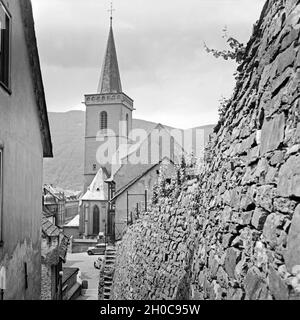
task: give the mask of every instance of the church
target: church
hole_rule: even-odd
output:
[[[174,171],[174,163],[183,156],[184,150],[167,128],[159,124],[149,132],[141,130],[132,130],[134,100],[123,92],[115,44],[111,16],[108,40],[97,93],[85,95],[86,115],[84,177],[84,194],[81,199],[80,206],[80,234],[86,238],[96,237],[100,232],[113,241],[120,240],[129,223],[133,221],[133,214],[137,215],[141,210],[146,210],[152,196],[152,190],[157,181],[162,162],[164,166],[164,175],[171,177]]]

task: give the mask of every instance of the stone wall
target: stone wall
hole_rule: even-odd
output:
[[[168,198],[160,198],[158,204],[154,206],[149,213],[127,230],[117,251],[116,268],[112,293],[112,299],[167,299],[172,298],[187,297],[187,293],[180,289],[183,286],[187,276],[187,271],[190,265],[187,260],[187,254],[193,247],[191,235],[193,232],[193,218],[187,214],[190,205],[190,201],[195,190],[194,181],[190,181],[184,188],[185,190],[178,199],[174,201]]]
[[[41,300],[51,300],[53,299],[52,292],[52,279],[51,266],[47,266],[43,264],[41,266]]]
[[[206,151],[205,164],[197,180],[189,180],[177,195],[175,190],[169,197],[161,197],[158,202],[143,219],[129,229],[118,249],[113,290],[113,299],[300,299],[300,105],[300,0],[268,0],[265,5],[261,16],[254,28],[253,34],[247,46],[245,60],[239,67],[237,84],[231,101],[224,116],[216,127]]]
[[[60,261],[59,258],[59,237],[48,237],[42,234],[41,247],[41,300],[54,300],[56,292],[56,276],[54,272],[53,273],[53,268],[58,265]]]

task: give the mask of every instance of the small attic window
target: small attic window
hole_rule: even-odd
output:
[[[97,168],[96,164],[93,164],[93,171],[96,171]]]
[[[1,0],[0,1],[0,83],[3,88],[10,92],[10,42],[11,24],[11,20],[10,15]]]

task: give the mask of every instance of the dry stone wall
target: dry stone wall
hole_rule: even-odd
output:
[[[206,152],[205,164],[199,177],[186,183],[180,194],[160,198],[158,202],[143,219],[129,229],[119,247],[113,289],[113,298],[122,299],[300,299],[300,293],[300,49],[300,0],[268,0],[247,46],[244,63],[238,68],[239,76],[232,100],[224,116],[215,129]]]
[[[195,220],[190,214],[186,214],[191,211],[191,203],[195,193],[196,181],[190,181],[184,185],[184,190],[177,200],[172,200],[172,197],[161,197],[156,205],[152,207],[151,211],[129,228],[117,250],[116,270],[115,272],[112,299],[119,299],[131,300],[140,299],[184,299],[189,297],[187,284],[189,269],[191,265],[188,256],[191,258],[191,253],[194,245],[192,236],[194,228],[193,224]]]

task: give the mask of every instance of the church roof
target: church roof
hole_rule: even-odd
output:
[[[101,76],[98,88],[98,93],[102,94],[117,93],[122,93],[122,89],[119,70],[114,38],[112,26],[111,24],[110,28],[107,46],[106,51],[102,68]]]
[[[79,227],[80,221],[80,216],[79,214],[75,216],[70,222],[65,225],[65,227]]]
[[[100,168],[93,180],[87,191],[81,200],[89,200],[102,201],[106,201],[107,199],[104,188],[104,177],[103,170],[104,169]]]
[[[154,168],[159,165],[166,161],[173,165],[174,165],[174,162],[170,159],[167,157],[165,157],[157,163],[152,165],[143,172],[128,183],[119,190],[117,192],[111,200],[112,201],[114,201],[121,195],[142,178]],[[124,166],[126,166],[125,164]]]

